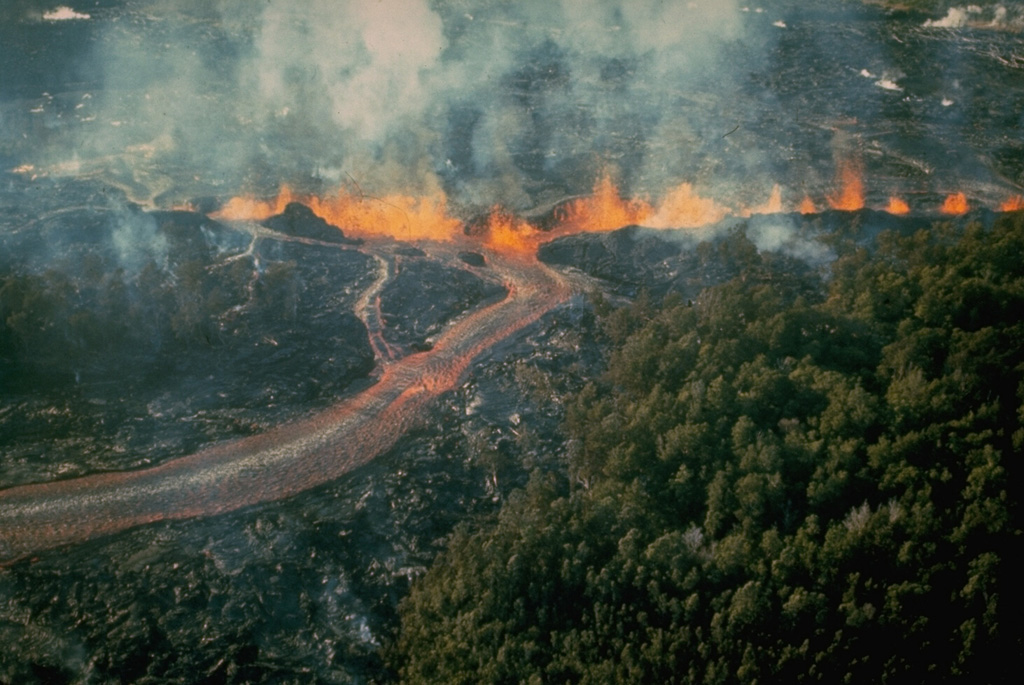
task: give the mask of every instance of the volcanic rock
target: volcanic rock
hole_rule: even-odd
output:
[[[507,292],[502,285],[485,280],[463,269],[452,268],[430,260],[401,261],[398,273],[381,291],[380,300],[381,311],[385,325],[384,336],[390,342],[406,345],[413,349],[426,349],[427,338],[439,332],[448,321],[467,310],[491,298],[499,296]]]
[[[158,233],[168,240],[168,251],[174,263],[182,263],[192,260],[210,261],[217,254],[226,252],[233,253],[243,251],[249,239],[247,234],[233,230],[201,213],[179,210],[150,212],[145,215],[151,218]],[[130,216],[120,218],[121,229],[133,223]],[[129,232],[132,239],[137,240],[140,230],[136,228]]]
[[[538,251],[538,259],[548,264],[575,267],[590,275],[605,281],[620,291],[630,292],[641,286],[649,286],[656,281],[663,280],[657,274],[663,270],[667,262],[678,255],[682,249],[680,244],[666,239],[671,232],[656,232],[650,229],[633,226],[602,234],[576,234],[557,239],[541,246]]]
[[[334,226],[315,214],[309,207],[297,202],[292,202],[285,207],[284,212],[266,219],[261,225],[272,230],[292,236],[327,242],[343,244],[362,244],[361,240],[346,237],[341,228]]]
[[[465,251],[458,254],[458,258],[470,266],[478,267],[482,267],[486,266],[486,260],[481,253]]]
[[[211,214],[216,212],[223,208],[223,200],[217,196],[211,195],[192,197],[187,203],[198,212],[205,214]]]
[[[658,297],[674,292],[688,298],[695,298],[703,289],[728,280],[758,259],[758,253],[771,253],[770,260],[784,260],[790,269],[801,270],[809,268],[806,258],[795,246],[777,237],[770,249],[761,249],[756,243],[768,230],[763,226],[756,226],[757,240],[749,239],[747,222],[733,219],[700,231],[704,241],[691,229],[651,229],[633,226],[602,234],[579,234],[558,239],[542,246],[537,257],[546,263],[574,267],[603,281],[610,290],[618,294],[633,297],[643,289]],[[801,236],[787,224],[785,236],[804,248],[803,252],[814,257],[828,254],[828,247]]]
[[[148,213],[128,204],[112,207],[105,205],[49,212],[17,231],[0,230],[0,246],[16,247],[19,260],[0,260],[0,373],[6,394],[0,413],[0,433],[8,436],[4,454],[29,453],[37,435],[62,436],[62,448],[48,451],[45,458],[9,459],[0,465],[0,479],[9,484],[36,481],[57,470],[69,477],[97,470],[118,470],[156,463],[210,441],[247,434],[334,401],[374,368],[374,354],[365,324],[353,311],[357,300],[378,275],[375,259],[347,246],[254,237],[250,230],[221,224],[201,214],[181,211]]]

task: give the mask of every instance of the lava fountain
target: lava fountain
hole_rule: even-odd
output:
[[[1007,212],[1024,210],[1024,196],[1017,195],[1008,199],[1001,204],[1000,211]]]
[[[596,232],[613,230],[630,225],[643,224],[654,213],[651,205],[643,199],[625,200],[607,172],[596,182],[592,195],[569,202],[557,214],[560,232]]]
[[[861,209],[865,206],[864,197],[864,187],[861,170],[858,164],[848,160],[843,160],[839,166],[839,179],[841,188],[837,194],[829,195],[827,199],[832,209],[847,211],[855,211]]]
[[[341,226],[352,235],[365,238],[387,237],[399,240],[451,242],[461,234],[462,223],[448,214],[447,199],[443,193],[432,196],[416,196],[397,194],[376,196],[351,193],[341,188],[333,195],[324,197],[298,194],[284,185],[274,200],[264,201],[249,197],[234,198],[212,217],[219,219],[260,221],[282,212],[290,202],[302,202],[321,218],[334,225]]]
[[[905,215],[910,213],[910,207],[904,200],[897,196],[890,196],[886,210],[887,212],[894,215]]]
[[[963,192],[957,192],[947,196],[940,209],[942,214],[958,216],[966,213],[969,208],[967,197]]]
[[[509,293],[506,298],[469,314],[448,328],[430,351],[409,355],[389,365],[375,385],[315,415],[248,438],[217,444],[151,468],[133,471],[96,474],[73,479],[19,486],[0,491],[0,564],[13,562],[41,551],[100,537],[154,522],[217,515],[264,502],[287,498],[339,477],[388,451],[408,430],[422,422],[432,401],[440,394],[454,388],[480,354],[525,327],[568,299],[572,291],[564,279],[538,262],[497,258],[490,259],[491,268],[503,278]]]

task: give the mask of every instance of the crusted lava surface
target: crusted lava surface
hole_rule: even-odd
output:
[[[152,677],[260,682],[283,677],[370,678],[382,675],[378,647],[393,622],[397,603],[458,521],[490,512],[533,471],[557,468],[568,447],[559,434],[565,398],[600,370],[605,348],[585,291],[631,296],[643,291],[692,297],[735,274],[744,260],[758,254],[779,271],[822,268],[842,250],[871,245],[880,230],[914,231],[928,220],[862,212],[759,216],[698,230],[654,230],[638,227],[559,238],[541,247],[540,255],[577,294],[513,334],[476,349],[473,366],[420,411],[425,415],[374,460],[282,501],[267,501],[217,516],[156,523],[37,554],[1,571],[0,604],[7,607],[0,637],[11,649],[0,660],[0,679],[32,672],[58,681],[88,670],[128,681]],[[105,197],[89,184],[53,186],[81,203],[8,220],[1,234],[6,245],[32,258],[2,263],[2,372],[6,389],[0,411],[4,456],[0,480],[4,487],[158,465],[212,444],[232,443],[366,393],[388,369],[426,363],[437,350],[420,351],[509,295],[497,273],[517,275],[516,290],[533,267],[497,264],[481,249],[482,262],[449,245],[350,245],[270,220],[264,226],[220,223],[192,212],[148,212]],[[31,618],[31,632],[18,628],[18,611]],[[118,236],[131,235],[135,251],[119,247]],[[374,335],[393,356],[381,359]]]

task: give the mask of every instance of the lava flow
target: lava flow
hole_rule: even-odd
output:
[[[783,211],[781,189],[775,185],[766,204],[735,210],[698,194],[688,182],[671,188],[656,205],[645,198],[625,199],[607,173],[598,180],[591,195],[566,202],[554,211],[559,224],[546,232],[496,206],[490,213],[481,241],[494,273],[501,276],[509,294],[505,299],[468,314],[442,334],[430,351],[399,358],[382,338],[378,293],[390,274],[387,262],[378,255],[378,276],[357,307],[367,325],[378,358],[386,362],[376,385],[310,418],[281,426],[257,436],[212,446],[153,468],[14,487],[0,491],[0,563],[22,559],[36,552],[113,533],[155,521],[213,515],[260,503],[285,498],[336,478],[389,450],[410,427],[423,419],[426,406],[440,394],[456,386],[475,358],[493,344],[523,329],[569,297],[571,290],[564,278],[532,258],[540,243],[573,232],[608,231],[631,225],[665,228],[699,227],[734,216]],[[436,246],[468,240],[461,222],[448,214],[446,197],[370,196],[343,191],[326,198],[305,196],[284,187],[272,201],[238,198],[227,203],[216,216],[228,220],[261,220],[282,212],[291,201],[302,201],[325,220],[357,236],[433,242]],[[864,207],[864,183],[858,165],[846,162],[839,166],[840,191],[826,197],[831,208],[850,211]],[[942,213],[960,215],[969,211],[967,195],[954,192],[940,207]],[[909,212],[908,203],[893,195],[886,210],[896,215]],[[1003,212],[1024,209],[1024,198],[1016,195],[1002,205]],[[804,214],[816,212],[815,202],[807,195],[797,208]]]
[[[45,550],[106,535],[156,521],[216,515],[259,503],[286,498],[336,478],[385,452],[424,417],[424,409],[440,394],[455,387],[474,359],[495,343],[519,331],[568,298],[571,290],[562,278],[536,261],[506,260],[496,256],[489,261],[493,270],[502,276],[509,293],[505,299],[466,316],[449,328],[428,352],[407,356],[387,366],[376,385],[310,418],[284,425],[260,435],[213,446],[152,468],[128,472],[98,474],[69,480],[20,486],[0,491],[0,562],[9,563]]]

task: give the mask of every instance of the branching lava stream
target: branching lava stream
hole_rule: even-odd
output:
[[[642,197],[624,198],[607,173],[596,181],[592,195],[566,202],[556,211],[557,225],[545,232],[497,207],[493,208],[484,237],[473,249],[485,248],[493,271],[501,277],[509,293],[505,299],[468,314],[449,327],[430,350],[400,358],[382,337],[379,292],[392,273],[392,264],[376,253],[378,276],[357,305],[381,368],[377,384],[313,416],[245,439],[218,444],[154,467],[136,471],[99,474],[68,480],[19,486],[0,491],[0,565],[43,551],[161,520],[215,515],[263,502],[282,499],[334,479],[385,452],[424,416],[424,409],[440,394],[456,386],[474,359],[492,345],[531,324],[572,294],[567,278],[550,270],[533,257],[539,244],[568,233],[612,230],[631,223],[658,228],[706,226],[725,217],[784,211],[781,189],[775,185],[767,202],[732,208],[699,194],[688,182],[670,189],[657,205]],[[284,187],[274,201],[235,198],[214,217],[219,219],[257,221],[282,212],[292,201],[303,201],[319,216],[360,238],[429,241],[452,258],[465,236],[461,222],[447,215],[445,197],[369,196],[342,191],[325,198],[301,196]],[[833,209],[851,211],[865,207],[862,170],[856,160],[840,160],[836,192],[824,198]],[[951,194],[939,211],[958,216],[971,208],[963,192]],[[907,214],[908,203],[893,195],[886,210],[893,214]],[[816,201],[806,195],[795,209],[805,214],[816,212]],[[1003,212],[1019,209],[1024,203],[1018,195],[1004,203]],[[275,238],[309,242],[307,238],[279,236]]]
[[[564,279],[532,258],[509,258],[489,254],[490,267],[506,282],[508,297],[465,316],[449,327],[430,351],[413,354],[385,365],[377,384],[309,418],[284,425],[253,437],[214,445],[193,454],[139,471],[98,474],[68,480],[19,486],[0,491],[0,563],[10,563],[47,549],[99,537],[156,521],[216,515],[259,503],[286,498],[334,479],[384,453],[424,416],[424,409],[440,394],[456,386],[474,359],[492,345],[526,327],[569,297],[571,290]]]

